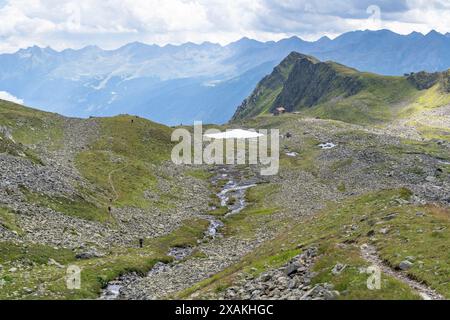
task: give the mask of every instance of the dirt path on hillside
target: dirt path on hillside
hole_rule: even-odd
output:
[[[117,201],[119,199],[119,195],[115,187],[112,179],[112,175],[117,172],[123,170],[129,166],[127,165],[120,168],[116,169],[115,169],[109,172],[108,177],[108,181],[110,185],[112,192],[113,190],[114,196],[114,197],[111,202],[113,203]]]
[[[441,295],[432,289],[421,283],[410,278],[404,273],[396,270],[392,268],[382,261],[378,255],[376,249],[372,246],[366,245],[361,246],[361,254],[364,259],[369,262],[381,269],[383,273],[393,277],[402,282],[406,284],[415,291],[425,300],[445,300],[445,298]]]

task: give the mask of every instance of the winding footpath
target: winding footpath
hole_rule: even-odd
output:
[[[405,274],[392,268],[382,261],[378,255],[375,247],[368,245],[363,245],[361,248],[361,254],[364,259],[369,262],[378,267],[384,273],[395,278],[400,281],[406,284],[415,291],[425,300],[445,300],[445,298],[441,295],[432,289],[421,283],[410,278]]]
[[[119,199],[119,195],[115,187],[112,179],[112,175],[117,172],[125,169],[125,168],[129,166],[127,165],[120,168],[116,169],[115,169],[109,172],[108,177],[108,181],[110,185],[112,192],[113,190],[114,197],[111,202],[113,203],[117,201]]]

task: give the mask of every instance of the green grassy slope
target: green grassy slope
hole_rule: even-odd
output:
[[[295,66],[295,62],[299,59],[305,59],[313,63],[319,62],[317,60],[311,57],[292,52],[288,57],[281,62],[278,66],[274,68],[273,73],[263,78],[250,97],[246,99],[238,109],[233,119],[250,118],[261,114],[268,113],[271,109],[276,99],[281,92],[285,83],[288,79],[293,67]]]
[[[68,119],[56,114],[44,112],[6,101],[0,101],[0,152],[19,157],[27,158],[37,165],[46,166],[40,159],[40,153],[48,155],[48,152],[61,151],[63,147],[69,150],[76,150],[74,158],[69,160],[91,185],[88,189],[73,181],[78,194],[53,197],[48,195],[35,193],[22,186],[22,190],[28,201],[66,214],[88,220],[108,222],[109,218],[106,208],[111,205],[147,208],[151,205],[168,205],[167,194],[161,196],[158,204],[151,204],[144,197],[144,190],[160,191],[156,188],[157,180],[155,173],[164,161],[170,160],[170,153],[173,146],[170,128],[139,117],[124,115],[108,118],[98,118],[86,120],[72,118],[70,123],[76,123],[75,129],[68,127]],[[76,135],[83,132],[70,132],[69,139],[66,135],[68,130],[83,130],[97,128],[86,145],[81,147],[66,139],[77,140]]]
[[[325,119],[329,119],[340,120],[345,122],[361,124],[377,124],[411,116],[416,112],[427,109],[443,106],[450,103],[450,95],[442,90],[441,84],[437,84],[430,89],[422,90],[418,90],[404,78],[398,77],[384,77],[372,75],[364,75],[363,81],[365,89],[356,95],[341,100],[325,102],[303,111],[305,114]]]
[[[59,196],[35,192],[19,185],[25,201],[71,216],[108,225],[109,228],[115,228],[120,221],[111,221],[111,216],[107,210],[107,206],[122,207],[128,206],[146,208],[150,216],[155,205],[164,212],[163,206],[170,206],[170,200],[157,185],[158,179],[171,179],[156,175],[170,157],[172,146],[170,128],[141,118],[125,115],[115,117],[78,120],[78,131],[85,124],[88,129],[95,125],[98,129],[90,142],[79,150],[71,161],[84,179],[91,183],[88,189],[74,181],[68,181],[74,185],[77,194]],[[143,249],[128,246],[103,248],[105,256],[83,260],[76,259],[75,252],[69,249],[57,248],[40,243],[0,241],[0,299],[95,299],[107,282],[129,272],[144,274],[158,262],[169,262],[174,259],[166,254],[170,248],[177,247],[195,246],[202,239],[210,222],[206,220],[194,218],[180,221],[178,228],[164,236],[145,240]],[[0,152],[16,157],[29,158],[22,166],[48,166],[38,159],[41,154],[50,155],[49,151],[62,151],[67,145],[67,119],[61,116],[32,109],[5,101],[0,101]],[[4,229],[23,235],[16,212],[0,203],[0,232]],[[82,290],[68,290],[66,286],[66,267],[74,263],[82,269]],[[201,170],[190,170],[185,173],[194,179],[205,180],[208,175]],[[148,189],[160,194],[159,203],[152,203],[143,196]]]
[[[6,101],[0,99],[0,127],[6,127],[10,129],[15,141],[26,145],[31,145],[42,144],[54,148],[58,148],[61,142],[63,129],[62,126],[63,117],[56,114],[41,111]]]
[[[179,228],[168,235],[147,241],[142,249],[134,248],[111,248],[110,252],[104,257],[85,260],[77,260],[72,250],[60,249],[38,244],[25,244],[19,245],[7,242],[0,242],[0,262],[5,268],[4,272],[0,272],[0,280],[3,284],[0,293],[0,299],[96,299],[100,293],[101,289],[109,282],[124,274],[135,272],[139,274],[145,274],[158,262],[170,262],[174,259],[166,254],[171,247],[183,247],[195,245],[198,240],[202,238],[209,223],[207,220],[197,220],[187,221]],[[81,281],[82,285],[81,290],[69,290],[66,286],[66,266],[75,264],[82,269]],[[17,262],[30,264],[28,272],[16,272],[10,269]],[[26,289],[40,287],[45,288],[45,293],[37,295],[31,293]],[[53,260],[57,263],[48,263]]]
[[[419,206],[403,204],[403,200],[410,198],[410,192],[404,188],[398,190],[386,190],[348,199],[339,205],[331,204],[316,216],[299,223],[295,223],[273,240],[264,244],[248,255],[240,262],[180,293],[178,298],[199,297],[208,296],[212,293],[221,291],[243,278],[242,274],[256,276],[267,270],[283,266],[306,247],[313,245],[319,248],[320,256],[314,267],[316,274],[312,283],[332,283],[342,294],[340,299],[419,299],[418,295],[404,283],[386,274],[382,275],[381,290],[368,290],[366,284],[368,277],[359,270],[372,264],[362,258],[360,247],[365,243],[376,247],[379,257],[395,269],[404,258],[414,260],[413,267],[407,272],[409,276],[422,282],[449,299],[450,293],[448,282],[449,266],[446,262],[449,258],[447,249],[449,240],[450,214],[448,208],[433,206]],[[331,271],[337,263],[346,264],[346,269],[339,275],[332,275]],[[265,207],[259,200],[252,205],[262,211]],[[241,223],[241,227],[251,225]]]
[[[156,182],[153,172],[153,166],[160,164],[163,160],[170,160],[170,152],[172,145],[170,138],[171,132],[170,128],[152,122],[147,120],[130,116],[119,116],[111,118],[101,118],[97,119],[100,125],[100,137],[90,145],[89,149],[78,154],[76,158],[76,165],[82,175],[102,190],[106,191],[104,195],[108,198],[113,199],[117,205],[131,205],[145,208],[146,202],[143,198],[144,191],[154,187]]]
[[[450,94],[448,88],[449,72],[437,73],[434,77],[414,74],[403,77],[393,77],[361,72],[333,62],[321,62],[297,53],[293,53],[276,68],[272,74],[263,79],[249,98],[244,101],[233,117],[233,122],[269,113],[281,105],[289,111],[299,111],[310,116],[361,124],[374,124],[396,119],[423,109],[437,107],[450,103]],[[284,70],[283,81],[279,81],[280,68]]]
[[[5,153],[13,156],[17,156],[21,157],[26,158],[37,164],[43,164],[36,153],[25,146],[21,143],[16,142],[5,134],[0,133],[0,153]]]

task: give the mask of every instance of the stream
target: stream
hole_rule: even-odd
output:
[[[216,187],[220,185],[221,189],[216,195],[220,201],[220,207],[227,207],[227,212],[224,218],[237,214],[246,208],[247,204],[246,199],[246,191],[250,188],[257,186],[257,180],[253,179],[244,179],[242,172],[233,166],[220,166],[211,180],[211,184]],[[103,289],[100,300],[119,300],[121,295],[121,289],[133,283],[137,279],[143,277],[135,273],[131,273],[120,277],[112,281]],[[165,272],[192,254],[195,248],[191,247],[185,248],[171,248],[166,255],[173,257],[174,261],[167,264],[160,262],[156,263],[153,268],[149,271],[147,275],[151,275]],[[210,222],[203,239],[205,241],[221,237],[220,230],[224,225],[222,221],[215,217],[206,214],[201,216]],[[218,208],[210,207],[211,212]]]
[[[221,188],[222,190],[216,194],[220,201],[221,207],[228,207],[228,213],[224,216],[227,217],[236,214],[242,211],[246,206],[246,198],[245,200],[246,190],[256,186],[256,181],[242,181],[243,179],[239,172],[235,170],[231,170],[225,167],[219,169],[219,174],[215,176],[212,180],[213,185],[218,185],[221,181],[228,180]]]

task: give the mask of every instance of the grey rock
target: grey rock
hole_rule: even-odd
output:
[[[398,213],[394,213],[390,214],[384,217],[383,220],[388,221],[395,219],[398,215]]]
[[[266,282],[270,280],[271,280],[272,276],[270,274],[266,273],[264,274],[262,274],[260,278],[262,282]]]
[[[341,274],[346,267],[346,265],[339,263],[338,263],[333,267],[332,272],[333,275],[337,275]]]
[[[409,270],[413,265],[413,263],[407,260],[402,261],[399,265],[399,268],[404,271]]]
[[[297,270],[300,266],[301,265],[297,262],[294,262],[290,264],[285,268],[285,274],[289,276],[297,272]]]
[[[81,260],[85,260],[100,257],[100,256],[97,252],[93,251],[89,251],[87,252],[83,252],[76,255],[76,259]]]
[[[425,213],[423,212],[416,212],[416,216],[420,217],[424,217],[425,215]]]
[[[26,294],[30,294],[34,292],[33,289],[26,287],[24,287],[23,290]]]
[[[297,280],[295,279],[291,279],[288,284],[288,289],[293,289],[297,287]]]

